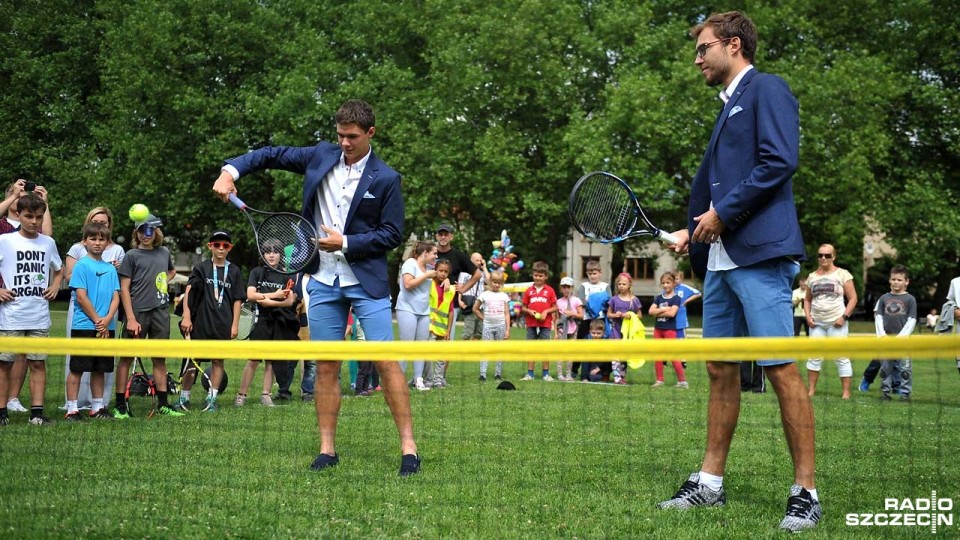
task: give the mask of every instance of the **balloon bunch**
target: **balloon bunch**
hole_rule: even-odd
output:
[[[514,272],[518,272],[524,267],[524,263],[514,251],[514,247],[505,229],[501,231],[500,240],[492,242],[493,248],[492,254],[490,258],[487,262],[487,267],[490,272],[498,271],[503,273],[505,278],[509,275],[508,268]]]

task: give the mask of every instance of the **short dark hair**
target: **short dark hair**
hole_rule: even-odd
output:
[[[890,275],[898,274],[902,275],[907,279],[909,279],[909,272],[906,267],[900,264],[897,264],[890,269]]]
[[[85,240],[89,238],[101,238],[106,240],[110,240],[112,235],[110,227],[103,223],[97,222],[90,222],[84,225],[82,233],[82,240]]]
[[[449,260],[445,259],[440,259],[438,260],[437,260],[434,266],[435,270],[441,266],[447,266],[448,268],[452,268],[451,262]]]
[[[47,207],[45,201],[33,192],[28,192],[17,200],[17,211],[19,212],[30,211],[41,214],[45,212]]]
[[[336,114],[335,119],[336,124],[340,125],[355,124],[359,125],[365,132],[375,125],[375,115],[372,107],[364,101],[360,100],[348,100],[339,108]]]
[[[718,39],[727,39],[735,37],[739,38],[743,57],[752,64],[754,61],[758,40],[756,27],[750,18],[738,11],[732,11],[721,13],[714,13],[707,20],[691,29],[690,34],[695,40],[706,27],[711,28]]]
[[[541,273],[549,275],[549,267],[547,263],[543,261],[535,261],[532,266],[532,273]]]
[[[589,331],[598,330],[605,330],[605,323],[603,319],[596,318],[591,320],[589,327]]]

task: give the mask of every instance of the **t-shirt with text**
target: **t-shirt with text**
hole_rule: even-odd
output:
[[[69,285],[75,296],[78,289],[83,289],[97,314],[102,317],[108,313],[115,294],[120,290],[119,280],[116,268],[109,262],[102,260],[96,260],[88,256],[82,256],[74,266]],[[77,303],[73,316],[71,328],[77,330],[95,330],[95,324]],[[115,330],[116,317],[113,317],[108,326],[108,330]]]
[[[506,321],[505,314],[509,306],[510,299],[508,295],[502,291],[494,292],[489,290],[481,293],[478,298],[478,301],[482,302],[480,309],[484,316],[483,325],[486,327],[494,327],[504,325]]]
[[[835,268],[832,272],[822,275],[812,272],[806,280],[811,293],[811,315],[814,320],[820,322],[833,322],[843,316],[845,310],[844,293],[844,284],[853,279],[849,271],[842,268]]]
[[[542,314],[556,305],[557,299],[555,292],[550,285],[545,285],[538,290],[536,286],[531,286],[523,293],[522,302],[525,308]],[[553,313],[538,320],[532,316],[528,315],[525,316],[525,323],[527,327],[534,327],[553,328]]]
[[[193,325],[191,337],[195,339],[231,339],[234,302],[242,302],[245,298],[245,290],[240,269],[235,263],[216,268],[212,260],[205,260],[194,266],[189,280],[191,288],[189,295],[200,293],[201,297],[195,311],[190,312]],[[201,283],[199,292],[196,284]]]
[[[666,299],[663,295],[657,295],[654,300],[654,304],[660,308],[667,308],[673,306],[679,306],[683,303],[680,297],[675,294]],[[658,316],[655,321],[655,328],[665,330],[677,330],[676,317]]]
[[[884,332],[889,336],[896,336],[903,328],[910,317],[916,319],[917,315],[916,299],[910,293],[894,294],[889,292],[884,294],[879,298],[874,310],[877,315],[882,317]]]
[[[20,232],[0,235],[0,274],[6,289],[10,290],[15,297],[12,301],[0,303],[0,330],[38,330],[49,329],[51,325],[49,309],[49,301],[43,298],[43,292],[51,286],[53,273],[62,269],[62,263],[54,241],[51,237],[41,234],[34,238],[25,238]]]

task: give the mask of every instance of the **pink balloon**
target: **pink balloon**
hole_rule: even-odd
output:
[[[520,266],[519,263],[514,263],[513,262],[512,267],[515,272],[520,270]]]

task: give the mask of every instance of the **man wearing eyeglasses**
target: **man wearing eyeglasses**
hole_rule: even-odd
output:
[[[692,185],[688,213],[688,228],[674,233],[680,241],[673,248],[678,252],[689,252],[694,271],[704,278],[703,337],[793,336],[791,288],[805,254],[792,191],[792,176],[797,167],[799,147],[799,105],[786,83],[777,76],[758,72],[753,66],[758,36],[752,21],[740,12],[717,13],[690,31],[696,42],[694,63],[710,87],[720,86],[721,110]],[[793,461],[795,475],[781,529],[796,531],[816,527],[822,513],[814,483],[814,418],[810,400],[794,359],[768,359],[759,361],[778,397],[787,442]],[[724,505],[723,475],[740,408],[739,366],[732,358],[707,362],[710,384],[706,451],[700,471],[692,474],[673,497],[657,507],[681,509]]]

